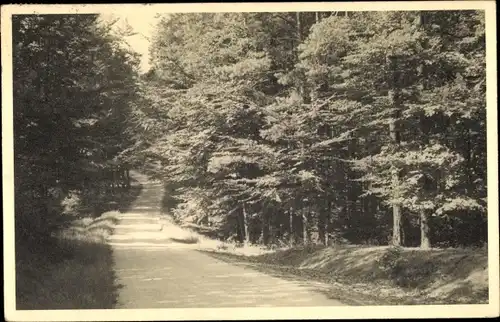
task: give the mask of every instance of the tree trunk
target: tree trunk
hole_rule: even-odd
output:
[[[117,181],[118,183],[117,175],[117,171],[114,169],[111,170],[112,175],[111,184],[111,192],[114,196],[115,192],[115,190],[117,187]]]
[[[265,220],[266,219],[262,218],[261,223],[261,227],[260,240],[264,246],[266,244],[265,239]]]
[[[465,136],[466,138],[465,142],[466,146],[465,160],[467,168],[468,169],[472,169],[473,167],[472,157],[473,155],[473,145],[471,142],[472,135],[471,134],[471,129],[469,128],[465,130],[467,131]],[[473,187],[473,182],[471,174],[471,171],[467,171],[467,179],[468,187]]]
[[[250,241],[249,226],[248,221],[248,217],[245,203],[243,203],[242,211],[243,213],[243,217],[244,235],[244,243],[249,245]]]
[[[309,243],[308,222],[308,215],[309,215],[308,211],[304,210],[302,212],[303,230],[303,241],[304,245],[307,245]]]
[[[429,232],[430,231],[429,226],[428,215],[426,211],[422,210],[420,214],[421,228],[421,243],[420,248],[425,249],[430,249],[431,246]]]
[[[290,246],[294,245],[294,230],[293,213],[291,208],[289,211],[289,240]]]
[[[319,241],[325,245],[326,245],[325,233],[326,227],[326,221],[325,219],[326,215],[325,208],[318,213],[319,218],[318,219],[318,223],[317,227],[318,231],[318,237]]]
[[[392,246],[401,246],[401,241],[402,219],[401,208],[399,204],[393,204],[392,208],[393,212],[393,229]],[[394,168],[392,175],[392,181],[393,189],[396,190],[399,184],[399,179],[398,170]],[[395,125],[391,122],[391,136],[395,141]]]
[[[429,234],[430,230],[428,218],[428,214],[426,210],[421,210],[420,215],[420,229],[421,235],[420,248],[425,249],[430,249],[431,246]],[[419,66],[421,73],[420,77],[422,78],[422,90],[424,91],[428,89],[427,72],[425,64],[422,61]],[[423,130],[421,134],[423,139],[422,142],[422,147],[429,143],[428,131],[425,123],[427,119],[424,117],[420,119],[420,125]],[[420,29],[424,25],[425,21],[424,13],[420,12],[417,17],[416,28]],[[436,192],[438,190],[436,184]]]
[[[131,186],[130,171],[127,167],[126,169],[126,176],[127,184],[127,188],[130,188]]]
[[[299,41],[299,44],[302,40],[302,34],[301,21],[300,12],[296,12],[296,20],[297,26],[296,24],[297,32],[297,37]]]
[[[329,244],[329,239],[331,231],[331,223],[332,217],[331,219],[332,211],[332,204],[329,200],[327,203],[328,204],[326,217],[325,220],[325,234],[324,238],[325,240],[324,242],[327,247]]]
[[[395,246],[401,246],[401,215],[400,208],[398,205],[394,205],[393,208],[393,228],[392,245]]]
[[[236,223],[236,237],[239,242],[243,242],[244,240],[244,229],[242,224],[242,220],[243,216],[241,213],[241,216],[237,216]]]
[[[398,87],[400,78],[397,69],[398,68],[397,59],[394,55],[388,57],[390,68],[392,71],[392,77],[389,81],[389,89],[388,95],[391,106],[394,109],[393,118],[390,124],[389,123],[390,136],[394,145],[399,145],[400,141],[400,135],[397,122],[400,116],[400,99]],[[401,246],[402,216],[400,205],[395,203],[393,206],[393,227],[392,246]],[[397,197],[396,192],[399,185],[399,171],[395,167],[392,171],[392,181],[393,197]]]
[[[300,12],[296,12],[296,30],[298,42],[299,46],[302,42],[302,34],[301,17]],[[300,83],[298,90],[299,93],[302,99],[304,100],[305,96],[304,89],[304,87],[302,83]],[[299,61],[299,52],[296,48],[296,60]]]
[[[261,234],[261,238],[262,242],[264,245],[268,245],[269,244],[270,228],[270,217],[271,217],[265,210],[263,213],[262,221]]]
[[[271,215],[268,214],[267,219],[267,230],[266,245],[271,243],[274,244],[275,240],[275,225],[272,221],[272,219]]]

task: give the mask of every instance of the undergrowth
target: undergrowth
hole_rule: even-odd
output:
[[[117,299],[117,291],[118,287],[115,282],[111,249],[105,242],[106,237],[112,233],[112,227],[116,222],[115,213],[111,212],[94,219],[86,218],[74,221],[69,227],[57,234],[37,241],[37,246],[28,244],[16,244],[16,305],[18,310],[47,309],[109,309],[114,307]]]
[[[413,289],[414,288],[423,289],[431,283],[435,273],[438,269],[434,262],[430,261],[427,261],[418,266],[412,265],[408,257],[403,256],[404,251],[402,247],[390,247],[381,257],[377,262],[379,266],[378,267],[381,271],[387,275],[388,279],[392,281],[396,285],[405,288]]]

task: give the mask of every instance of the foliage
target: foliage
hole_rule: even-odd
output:
[[[299,13],[205,13],[168,15],[159,22],[150,50],[152,69],[142,79],[141,102],[133,112],[136,145],[129,152],[130,158],[160,165],[150,173],[167,184],[169,197],[176,200],[168,210],[179,221],[210,225],[226,237],[256,243],[335,243],[343,240],[348,243],[386,244],[391,233],[391,207],[399,206],[402,211],[404,245],[419,245],[420,226],[432,243],[440,245],[452,237],[433,229],[445,226],[461,235],[466,232],[465,226],[446,223],[472,221],[476,240],[468,239],[467,244],[485,241],[486,188],[484,20],[483,13],[472,11],[403,12]]]
[[[81,192],[81,200],[98,200],[117,183],[111,172],[118,164],[113,158],[131,143],[123,134],[128,124],[128,111],[135,98],[138,56],[123,45],[121,35],[112,31],[112,23],[100,19],[98,15],[19,15],[13,17],[14,126],[16,218],[17,238],[21,241],[47,234],[57,226],[62,212],[61,202],[73,192]]]

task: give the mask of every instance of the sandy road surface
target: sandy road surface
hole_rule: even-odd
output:
[[[115,269],[120,287],[117,308],[167,308],[240,307],[314,306],[334,306],[343,304],[335,300],[329,299],[324,295],[303,284],[270,276],[247,268],[223,262],[197,251],[193,245],[181,242],[189,235],[186,231],[170,223],[160,219],[160,204],[163,191],[161,185],[147,181],[142,177],[137,177],[143,185],[143,190],[128,212],[120,214],[120,221],[109,241],[114,251]]]

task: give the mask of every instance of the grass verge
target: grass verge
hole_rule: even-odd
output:
[[[241,265],[271,275],[286,279],[312,284],[318,290],[330,297],[348,305],[388,305],[459,304],[487,304],[489,295],[488,284],[488,266],[487,249],[437,249],[423,250],[415,248],[396,248],[385,246],[365,246],[359,245],[327,247],[314,245],[274,250],[255,245],[241,245],[215,240],[218,232],[210,228],[185,222],[180,228],[197,237],[196,249],[218,259],[237,265]]]
[[[430,250],[408,249],[395,249],[388,247],[370,247],[360,246],[338,247],[310,246],[251,255],[243,250],[235,252],[229,247],[222,251],[214,249],[206,249],[202,251],[221,260],[238,265],[242,265],[284,279],[307,281],[316,283],[317,289],[331,297],[349,305],[400,305],[435,304],[482,304],[488,302],[487,250],[457,249],[434,249]]]
[[[69,226],[56,235],[38,241],[36,245],[16,245],[16,304],[18,310],[48,309],[112,309],[116,303],[118,286],[115,281],[111,248],[106,244],[106,239],[112,232],[113,226],[117,221],[116,216],[117,212],[108,212],[96,218],[84,218],[73,221]]]

